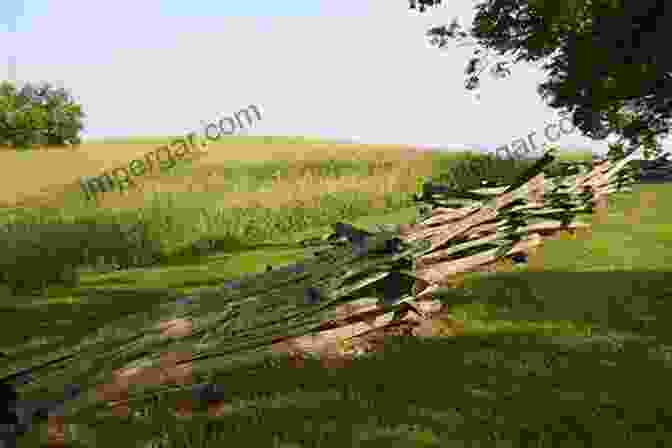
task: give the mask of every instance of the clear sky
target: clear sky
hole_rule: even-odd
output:
[[[182,135],[193,131],[201,133],[205,125],[253,104],[262,110],[262,120],[246,131],[247,135],[298,135],[375,143],[394,143],[490,150],[536,131],[535,144],[545,144],[544,127],[559,120],[559,113],[545,105],[534,89],[545,78],[539,64],[515,64],[510,78],[499,80],[483,75],[480,100],[464,88],[464,70],[473,47],[440,49],[429,46],[425,33],[432,25],[448,24],[455,15],[466,28],[471,26],[476,0],[446,0],[446,5],[421,15],[408,9],[408,0],[114,0],[0,0],[0,80],[11,76],[10,61],[14,57],[17,81],[48,82],[71,91],[86,113],[84,137]],[[601,153],[607,149],[607,141],[591,141],[576,132],[559,138],[558,146],[590,148]]]

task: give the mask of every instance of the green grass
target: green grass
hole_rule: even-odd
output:
[[[118,445],[124,436],[133,447],[167,432],[170,446],[275,446],[450,447],[475,446],[510,447],[666,446],[670,441],[664,426],[672,423],[672,406],[667,394],[672,336],[665,318],[672,313],[672,288],[669,281],[672,247],[672,212],[664,208],[642,212],[641,225],[634,227],[626,222],[625,211],[639,205],[639,194],[655,191],[661,198],[672,193],[670,185],[636,186],[633,195],[618,195],[610,201],[610,222],[594,225],[591,241],[551,241],[544,244],[545,271],[468,275],[463,289],[444,291],[437,297],[449,304],[454,317],[465,322],[464,336],[421,341],[394,339],[385,351],[335,375],[308,362],[308,367],[298,370],[275,366],[214,378],[225,387],[233,405],[226,417],[183,422],[162,413],[165,405],[147,409],[147,415],[130,424],[119,419],[101,417],[98,426],[77,425],[78,437],[92,446]],[[174,255],[155,267],[107,273],[83,273],[79,287],[50,290],[46,297],[7,297],[0,311],[1,347],[9,348],[29,337],[42,344],[72,344],[91,331],[122,316],[172,300],[179,294],[213,286],[236,276],[298,261],[306,255],[306,251],[290,244],[292,240],[324,235],[334,214],[324,221],[312,221],[290,235],[277,232],[264,241],[252,239],[229,240],[229,248],[204,255]],[[393,211],[363,211],[342,219],[371,230],[378,223],[411,223],[415,209],[400,205]],[[38,429],[19,442],[28,447],[38,439]],[[48,351],[52,345],[41,345],[36,351]]]

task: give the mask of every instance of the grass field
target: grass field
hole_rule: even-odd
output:
[[[665,427],[672,423],[672,409],[667,391],[672,335],[664,319],[672,310],[670,277],[672,232],[669,209],[661,207],[664,195],[672,193],[670,185],[639,185],[632,194],[611,197],[608,222],[595,223],[591,240],[549,241],[543,245],[544,271],[519,268],[512,272],[466,275],[464,287],[445,291],[436,296],[450,305],[453,318],[464,323],[464,334],[457,337],[391,341],[384,352],[334,373],[309,363],[301,370],[282,365],[218,379],[230,397],[230,406],[220,418],[197,417],[181,422],[158,405],[130,422],[104,416],[96,426],[73,425],[74,436],[85,446],[127,445],[149,447],[148,442],[164,440],[164,446],[298,446],[501,447],[665,446],[670,440]],[[177,172],[155,180],[159,193],[171,198],[144,216],[139,206],[104,206],[87,211],[62,194],[59,210],[30,209],[35,227],[49,217],[59,239],[88,215],[88,239],[117,243],[99,254],[114,256],[130,248],[119,243],[120,233],[105,240],[91,232],[106,223],[146,223],[155,229],[146,239],[160,243],[153,248],[132,247],[139,255],[151,250],[160,260],[146,267],[130,260],[126,270],[81,269],[79,284],[49,286],[40,297],[0,295],[1,350],[30,339],[59,345],[77,341],[88,332],[127,313],[141,311],[185,293],[214,286],[239,275],[295,262],[307,254],[295,241],[328,232],[328,225],[340,219],[368,229],[379,223],[410,223],[417,213],[408,200],[415,187],[415,176],[439,176],[461,154],[415,154],[392,147],[373,148],[297,143],[254,144],[224,157],[214,151]],[[36,428],[18,446],[33,446],[45,431]],[[131,160],[120,156],[126,143],[103,143],[116,149],[113,163]],[[203,181],[208,170],[220,173],[221,183]],[[210,185],[210,191],[179,189],[198,184]]]

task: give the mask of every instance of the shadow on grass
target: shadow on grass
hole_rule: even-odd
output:
[[[446,291],[434,296],[449,304],[455,317],[466,321],[464,336],[424,340],[391,337],[383,352],[340,370],[326,370],[310,359],[302,369],[289,368],[287,360],[231,372],[216,372],[208,381],[224,386],[225,401],[231,405],[222,418],[179,421],[167,416],[165,421],[155,417],[132,423],[108,417],[95,426],[96,447],[111,439],[119,446],[119,433],[140,441],[154,438],[159,429],[171,432],[170,439],[178,445],[215,446],[225,441],[246,446],[273,446],[279,441],[291,446],[368,446],[433,447],[468,445],[491,446],[579,446],[661,446],[672,441],[665,428],[672,423],[672,408],[668,391],[670,360],[667,343],[670,332],[664,319],[672,310],[670,272],[626,271],[622,272],[534,272],[506,273],[466,278],[465,289]],[[131,291],[100,292],[100,296],[85,315],[86,305],[80,305],[78,316],[85,322],[107,312],[100,306],[116,306],[139,293]],[[59,306],[50,305],[42,311],[52,325],[58,318]],[[147,303],[161,303],[166,291],[147,292]],[[179,394],[164,394],[164,400],[179,399]],[[71,309],[69,316],[63,311],[63,321],[76,318]]]
[[[570,272],[536,272],[500,273],[489,276],[467,276],[464,288],[441,292],[434,297],[448,304],[454,317],[465,321],[466,335],[457,338],[426,341],[391,341],[385,352],[370,360],[363,360],[333,376],[314,364],[298,370],[261,369],[214,377],[213,382],[224,385],[230,399],[253,401],[223,420],[206,423],[215,433],[227,434],[227,440],[270,442],[274,434],[298,443],[303,436],[314,444],[313,433],[343,445],[345,438],[356,436],[350,429],[333,430],[333,424],[372,434],[369,445],[419,436],[409,427],[396,433],[390,429],[413,425],[432,434],[430,446],[452,440],[478,440],[495,447],[495,436],[519,446],[535,441],[545,446],[559,437],[579,437],[572,446],[590,446],[587,442],[604,444],[624,440],[628,433],[641,447],[654,440],[670,412],[665,379],[668,374],[668,347],[671,331],[665,317],[672,314],[672,285],[669,271]],[[168,289],[126,290],[78,288],[87,301],[77,304],[51,303],[0,313],[0,327],[17,331],[3,331],[2,348],[25,344],[27,338],[51,337],[53,342],[31,349],[31,355],[46,353],[58,346],[74,344],[89,333],[106,324],[176,298],[176,293]],[[337,390],[339,399],[320,398],[315,405],[307,398],[290,399],[297,390],[325,395]],[[106,423],[101,430],[115,427]],[[310,432],[302,426],[309,421]]]
[[[119,278],[99,278],[101,279],[89,280],[85,280],[86,287],[105,286],[111,286],[115,285],[124,286],[128,286],[137,284],[137,282],[129,279]],[[78,291],[86,291],[86,288],[78,288]]]
[[[231,236],[220,238],[203,238],[162,258],[157,261],[157,267],[171,267],[191,265],[196,264],[202,261],[202,257],[216,255],[220,257],[229,255],[233,256],[238,253],[260,250],[283,250],[300,249],[306,247],[299,243],[246,243],[241,239]]]
[[[584,334],[614,334],[627,335],[631,338],[654,338],[661,343],[672,340],[672,332],[665,317],[672,314],[672,285],[669,272],[647,271],[625,271],[621,272],[526,272],[467,277],[463,289],[444,290],[433,296],[449,305],[450,313],[458,320],[464,320],[468,331],[496,331],[510,327],[543,329],[546,334],[564,334],[568,331]],[[101,326],[133,314],[150,310],[157,305],[173,301],[183,296],[172,289],[121,289],[88,287],[76,289],[76,295],[82,299],[79,303],[43,303],[33,306],[18,306],[4,305],[2,309],[10,311],[0,313],[0,325],[4,330],[0,346],[7,347],[41,337],[61,337],[68,334],[68,341],[82,337]],[[232,278],[223,276],[205,281],[184,281],[182,287],[220,286]],[[367,288],[356,296],[386,296],[389,291],[377,291]]]
[[[672,331],[665,317],[672,314],[672,284],[669,280],[672,273],[659,271],[566,272],[559,271],[523,272],[499,273],[495,275],[466,277],[464,289],[444,290],[434,296],[450,306],[454,312],[473,319],[477,317],[484,320],[503,320],[517,322],[565,321],[590,326],[595,329],[609,330],[624,333],[630,333],[666,341],[672,339]]]
[[[307,360],[303,369],[289,368],[283,359],[275,366],[214,376],[214,382],[224,386],[225,401],[230,405],[221,418],[197,418],[183,422],[154,415],[143,425],[112,419],[96,426],[98,440],[115,440],[113,434],[131,434],[135,440],[150,440],[159,427],[170,432],[170,440],[179,445],[212,446],[223,441],[242,446],[275,446],[278,441],[293,446],[321,446],[326,447],[361,446],[437,447],[452,446],[561,446],[566,447],[619,446],[649,446],[672,441],[664,428],[672,423],[672,409],[666,389],[668,371],[660,361],[650,359],[645,347],[633,345],[620,350],[594,341],[578,346],[550,340],[533,332],[501,331],[495,334],[469,335],[447,339],[420,340],[411,338],[391,338],[383,351],[370,358],[356,361],[348,368],[331,371],[321,368],[317,361]],[[633,376],[646,372],[646,379],[632,388]]]
[[[173,291],[160,289],[135,291],[109,289],[79,288],[77,292],[80,299],[72,303],[62,302],[30,302],[20,303],[15,300],[13,304],[4,305],[3,310],[12,311],[0,313],[0,326],[3,330],[0,340],[1,352],[21,350],[21,358],[44,355],[57,348],[77,345],[81,340],[114,321],[128,317],[134,314],[149,311],[159,304],[176,300],[179,296]]]

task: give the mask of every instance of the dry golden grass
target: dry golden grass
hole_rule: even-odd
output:
[[[195,161],[188,176],[177,177],[154,172],[131,178],[138,185],[123,194],[114,191],[99,195],[98,206],[104,208],[138,208],[145,204],[148,192],[170,193],[189,192],[222,192],[221,200],[230,206],[251,207],[282,207],[298,203],[311,203],[324,193],[350,191],[369,193],[382,198],[384,194],[394,191],[414,191],[416,176],[431,175],[432,166],[429,154],[400,146],[329,144],[275,144],[246,144],[236,145],[212,144],[207,150],[190,157]],[[91,176],[119,167],[127,167],[130,160],[143,158],[144,154],[154,151],[160,145],[142,144],[94,144],[81,146],[78,150],[59,150],[37,151],[30,155],[5,152],[1,154],[4,183],[0,199],[5,207],[16,206],[59,205],[67,193],[83,195],[78,182],[79,176]],[[290,165],[289,176],[275,181],[268,192],[225,192],[223,188],[226,180],[217,174],[217,168],[232,162],[258,162],[263,161],[284,161]],[[315,174],[315,163],[327,159],[346,160],[363,160],[373,162],[374,168],[369,177],[353,176],[338,179],[321,177]]]
[[[300,177],[277,180],[269,190],[264,192],[248,192],[222,193],[222,198],[228,204],[242,207],[251,206],[259,206],[273,208],[290,206],[299,203],[311,203],[315,201],[323,194],[349,191],[372,194],[376,200],[382,201],[385,194],[398,191],[414,191],[416,176],[431,174],[431,167],[426,167],[420,162],[406,166],[396,166],[367,177],[350,176],[338,179],[320,177],[307,173]],[[209,191],[213,191],[211,187]]]
[[[156,149],[157,145],[131,144],[114,145],[110,144],[85,144],[76,149],[60,149],[36,150],[27,152],[5,151],[0,152],[0,172],[2,176],[2,188],[0,192],[0,201],[10,203],[18,202],[22,198],[45,194],[50,196],[59,194],[66,187],[78,189],[77,181],[80,176],[92,176],[105,170],[127,165],[130,161]]]

